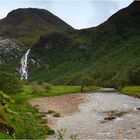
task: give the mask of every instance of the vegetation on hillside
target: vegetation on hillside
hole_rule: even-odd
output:
[[[14,38],[21,42],[25,44],[26,48],[28,48],[39,40],[40,36],[42,36],[55,31],[64,31],[69,29],[70,31],[72,28],[72,27],[48,11],[43,9],[30,8],[24,9],[25,8],[21,8],[11,11],[7,16],[7,17],[1,20],[0,21],[0,36],[6,36],[10,38]]]
[[[99,85],[104,86],[111,86],[116,88],[122,87],[126,85],[133,84],[133,85],[138,84],[136,85],[140,84],[140,69],[139,65],[140,59],[140,53],[139,55],[140,49],[140,38],[138,35],[137,37],[133,37],[128,39],[123,40],[123,42],[118,45],[114,46],[115,47],[109,46],[104,48],[102,47],[98,48],[90,47],[86,50],[82,51],[75,47],[71,48],[72,42],[70,46],[69,44],[70,42],[67,43],[67,47],[59,46],[58,48],[54,49],[48,49],[44,46],[41,44],[34,48],[32,53],[35,57],[31,57],[36,61],[36,64],[30,64],[30,66],[29,70],[30,74],[29,79],[32,80],[38,79],[40,78],[55,84],[63,84],[67,85],[80,84],[79,79],[83,76],[90,75],[91,78],[95,78],[95,79]],[[39,63],[39,66],[37,66],[37,63]],[[93,53],[91,55],[91,52],[95,52]],[[47,44],[47,39],[46,42]],[[71,49],[72,51],[69,50]]]
[[[40,78],[46,81],[56,84],[74,85],[79,85],[80,77],[88,75],[96,80],[98,85],[104,86],[104,87],[108,86],[110,87],[121,88],[127,85],[140,85],[140,64],[139,66],[140,58],[140,34],[139,30],[140,16],[139,7],[137,6],[137,2],[133,2],[128,8],[121,10],[114,15],[110,18],[106,22],[95,28],[86,29],[78,31],[73,31],[65,33],[61,32],[57,32],[47,35],[44,37],[40,38],[39,42],[32,47],[31,52],[30,58],[35,60],[35,63],[30,63],[29,70],[30,74],[29,79],[32,81]],[[129,21],[129,24],[126,22]]]
[[[4,72],[0,72],[0,90],[4,92],[4,93],[11,94],[17,93],[21,91],[22,91],[23,86],[21,81],[13,74],[11,74]]]
[[[139,28],[140,20],[140,16],[139,7],[137,2],[133,2],[130,6],[118,12],[111,17],[104,23],[95,28],[91,28],[82,30],[76,30],[72,29],[66,24],[51,14],[49,14],[50,20],[45,15],[49,13],[43,10],[35,9],[22,9],[16,10],[10,13],[5,19],[1,21],[3,25],[7,25],[6,20],[10,21],[11,26],[13,26],[20,23],[26,27],[20,26],[23,29],[19,30],[15,30],[16,33],[12,32],[12,36],[17,33],[22,34],[26,34],[20,36],[22,43],[27,44],[32,41],[33,38],[32,33],[27,31],[29,25],[35,25],[30,29],[34,32],[33,35],[37,35],[39,40],[36,44],[31,47],[29,58],[29,81],[35,81],[39,79],[55,84],[64,85],[80,85],[80,78],[87,75],[95,79],[97,84],[104,87],[108,86],[110,87],[121,88],[127,85],[140,85],[140,64],[139,66],[140,58],[140,26]],[[0,65],[0,70],[5,71],[14,72],[17,67],[17,61],[9,60],[9,61]],[[54,28],[49,28],[51,32],[44,30],[46,35],[39,34],[42,32],[42,25],[48,29],[48,27],[54,25],[56,23]],[[37,25],[32,24],[31,19],[33,21],[41,18],[41,20],[37,20]],[[70,31],[65,32],[64,33],[63,26]],[[54,30],[60,26],[60,30]],[[32,12],[33,17],[29,16]],[[17,23],[14,19],[18,18]],[[26,20],[23,20],[24,15]],[[25,48],[26,45],[22,47]],[[28,41],[25,39],[29,39]]]

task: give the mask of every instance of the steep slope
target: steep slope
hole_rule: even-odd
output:
[[[41,36],[55,31],[60,32],[73,29],[72,27],[48,11],[43,9],[29,8],[25,9],[20,9],[14,10],[7,15],[7,17],[1,20],[0,21],[0,36],[5,36],[10,38],[14,38],[20,41],[25,44],[26,47],[30,46],[37,42],[40,37]]]
[[[86,29],[78,31],[73,31],[65,33],[53,33],[41,38],[39,42],[32,48],[30,57],[34,60],[35,63],[30,63],[30,79],[32,80],[43,79],[54,83],[61,84],[78,84],[79,80],[82,75],[89,75],[95,78],[99,84],[103,85],[114,86],[121,86],[127,84],[140,84],[140,64],[139,66],[140,58],[140,12],[139,8],[140,2],[134,1],[130,6],[126,8],[121,10],[108,19],[106,22],[95,28]]]
[[[18,73],[18,69],[17,69],[20,64],[20,61],[19,61],[21,58],[24,52],[24,51],[21,46],[23,45],[21,43],[14,40],[9,39],[4,37],[0,37],[0,70],[5,71],[9,71],[13,73],[16,73],[14,72]]]

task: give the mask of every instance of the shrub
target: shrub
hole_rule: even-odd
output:
[[[33,84],[32,87],[32,93],[34,94],[38,94],[45,93],[45,91],[44,87],[40,86],[42,85]]]
[[[52,110],[48,110],[48,112],[46,113],[51,114],[56,112]]]
[[[14,103],[14,100],[13,100],[8,96],[1,91],[0,92],[0,121],[1,123],[5,123],[6,119],[6,112],[8,109],[9,104]]]
[[[60,113],[55,113],[54,112],[53,117],[60,117]]]
[[[0,92],[0,96],[1,102],[2,100],[5,104],[14,103],[16,101],[12,100],[10,96],[8,96],[1,91]]]
[[[81,91],[82,93],[85,86],[89,86],[95,84],[95,82],[96,84],[95,79],[88,75],[84,76],[82,76],[79,80],[80,85],[81,83]]]
[[[36,116],[31,115],[27,115],[21,114],[23,115],[18,114],[17,116],[16,114],[16,119],[13,119],[13,122],[12,122],[14,126],[16,133],[16,138],[19,139],[42,139],[47,137],[47,135],[55,134],[53,133],[55,132],[48,127],[49,126],[43,125],[39,123],[37,118],[34,117]]]
[[[64,140],[65,132],[66,134],[66,129],[59,129],[61,130],[57,130],[56,135],[56,139],[59,140]]]
[[[22,91],[23,87],[23,85],[21,81],[14,75],[9,73],[1,72],[0,73],[0,90],[4,92],[5,93],[10,94],[17,93],[21,91]]]
[[[44,84],[44,86],[47,93],[49,90],[51,90],[51,85],[47,83]]]
[[[37,83],[37,85],[41,85],[45,82],[42,80],[38,80]]]
[[[0,132],[0,139],[4,139],[2,140],[7,139],[12,139],[12,137],[4,133]]]
[[[47,124],[48,123],[48,119],[43,119],[39,122],[42,124]]]
[[[131,84],[130,83],[129,75],[126,71],[122,71],[122,73],[119,73],[114,76],[111,80],[110,85],[115,88],[120,89],[127,85]]]
[[[39,93],[39,94],[48,92],[51,88],[50,84],[46,83],[42,83],[38,82],[40,83],[36,82],[33,82],[32,87],[32,93],[37,94],[35,93]]]
[[[2,92],[0,90],[0,131],[6,134],[7,133],[12,136],[14,137],[15,132],[14,129],[7,124],[7,111],[9,111],[9,104],[14,103],[14,100],[13,100],[8,96]]]

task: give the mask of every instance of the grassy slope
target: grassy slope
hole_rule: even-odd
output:
[[[1,132],[0,133],[0,139],[12,139],[12,137],[8,135]]]
[[[60,84],[78,84],[78,79],[83,75],[89,74],[97,79],[98,83],[104,86],[112,86],[117,87],[126,85],[131,84],[140,84],[140,64],[139,66],[140,58],[140,25],[139,27],[140,19],[140,14],[138,4],[139,3],[135,2],[128,7],[122,10],[113,15],[109,20],[97,27],[78,31],[69,32],[64,34],[60,33],[57,35],[53,34],[49,36],[46,36],[44,40],[40,40],[39,43],[32,48],[31,57],[37,61],[39,60],[40,66],[34,65],[35,66],[30,65],[29,74],[30,72],[30,80],[43,79],[50,82]],[[47,48],[50,44],[54,47]]]
[[[136,97],[140,98],[140,86],[128,86],[126,87],[125,87],[122,89],[121,90],[122,93],[127,95]]]
[[[17,114],[9,114],[8,116],[8,120],[9,124],[15,128],[16,132],[16,138],[21,139],[29,139],[46,138],[47,136],[47,134],[51,134],[52,132],[52,130],[46,126],[43,126],[39,125],[39,123],[41,119],[41,115],[37,115],[35,114],[39,114],[37,110],[29,105],[28,102],[30,99],[39,97],[48,96],[53,96],[65,94],[70,93],[79,93],[80,91],[80,86],[52,86],[52,88],[48,93],[36,94],[32,94],[32,90],[31,86],[25,86],[24,91],[21,93],[15,95],[11,95],[12,99],[16,100],[15,104],[11,105],[10,109],[11,108],[14,111],[19,113]],[[85,88],[85,91],[93,91],[98,89],[98,88],[94,86],[89,86],[91,87]],[[9,136],[5,137],[4,134],[0,134],[0,138],[4,138],[2,137],[9,138],[7,137]]]
[[[129,82],[128,76],[138,74],[135,76],[131,76],[130,82],[132,82],[132,84],[137,84],[139,81],[139,76],[140,69],[139,65],[140,59],[140,53],[139,55],[140,49],[140,37],[136,36],[125,40],[121,43],[120,44],[113,47],[104,47],[106,48],[101,47],[96,49],[97,48],[89,48],[89,50],[85,50],[84,54],[80,51],[73,48],[73,52],[72,50],[69,54],[67,50],[68,46],[63,51],[59,50],[58,51],[52,50],[42,50],[46,53],[41,53],[37,52],[41,61],[39,69],[36,65],[35,65],[32,70],[29,70],[30,78],[31,80],[42,79],[49,81],[53,83],[64,84],[77,84],[78,80],[81,75],[89,74],[94,77],[98,80],[100,84],[105,85],[105,86],[110,84],[115,81],[122,81],[122,79],[126,79],[127,85]],[[134,80],[137,76],[137,83],[134,82]],[[88,54],[88,58],[87,59],[86,53]],[[49,68],[45,65],[49,65]],[[95,52],[91,54],[90,55],[91,52]],[[114,83],[112,84],[116,84],[118,83]]]

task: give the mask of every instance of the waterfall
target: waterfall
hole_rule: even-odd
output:
[[[22,58],[21,61],[20,75],[21,76],[20,79],[23,80],[27,80],[28,76],[27,66],[28,60],[28,54],[30,53],[30,49],[29,49]]]

